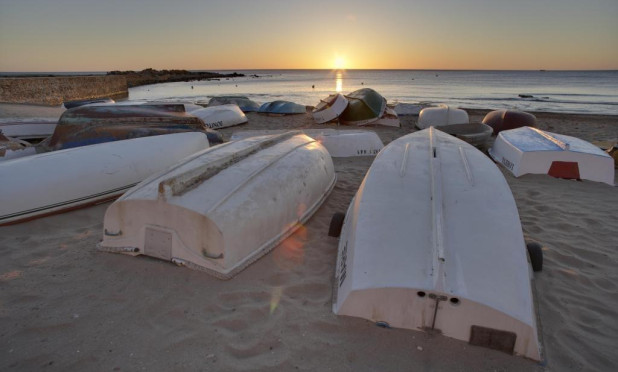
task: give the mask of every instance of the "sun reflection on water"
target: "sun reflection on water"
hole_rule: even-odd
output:
[[[335,84],[336,85],[335,89],[337,93],[341,93],[343,90],[343,75],[341,71],[337,71],[336,75]]]

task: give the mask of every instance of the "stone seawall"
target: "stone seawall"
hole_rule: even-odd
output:
[[[31,77],[9,78],[0,78],[0,102],[9,103],[21,103],[45,105],[59,105],[66,101],[109,97],[115,99],[128,97],[127,79],[123,76],[67,76],[65,77]]]

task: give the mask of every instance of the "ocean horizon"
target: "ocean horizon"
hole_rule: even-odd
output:
[[[259,103],[277,100],[287,100],[313,107],[330,94],[338,92],[345,94],[361,88],[372,88],[384,96],[389,103],[413,103],[446,104],[451,106],[472,109],[517,109],[526,111],[614,115],[618,115],[618,70],[442,70],[420,69],[347,69],[343,70],[321,69],[227,69],[223,70],[187,70],[196,72],[241,73],[244,77],[155,84],[129,88],[129,100],[150,100],[202,102],[219,95],[244,95]],[[5,76],[44,75],[104,75],[108,71],[74,71],[70,72],[22,72],[0,73]]]

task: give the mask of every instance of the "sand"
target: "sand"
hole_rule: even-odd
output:
[[[543,271],[535,274],[533,282],[546,361],[540,363],[444,337],[410,330],[380,328],[363,319],[335,316],[332,312],[332,289],[338,240],[327,236],[329,221],[335,211],[345,211],[373,159],[369,157],[334,159],[338,180],[332,194],[307,224],[275,249],[229,281],[221,281],[209,275],[155,259],[98,252],[95,247],[102,237],[102,220],[108,203],[0,229],[0,370],[63,370],[124,371],[146,370],[279,371],[471,371],[530,371],[615,370],[618,366],[618,221],[617,217],[618,189],[605,184],[564,180],[542,175],[528,175],[516,178],[501,168],[515,196],[526,239],[540,242],[544,246],[545,262]],[[618,140],[618,116],[537,114],[540,128],[589,140]],[[271,117],[251,113],[247,125],[221,130],[228,137],[236,130],[317,127],[309,116]],[[373,128],[385,143],[410,132],[417,117],[404,117],[402,128]],[[471,121],[480,121],[486,111],[470,110]],[[31,116],[46,117],[46,111],[33,110]],[[2,115],[9,115],[13,109],[0,105]]]

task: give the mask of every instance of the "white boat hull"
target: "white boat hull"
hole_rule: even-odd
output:
[[[375,132],[366,130],[346,130],[324,129],[305,129],[302,132],[317,141],[326,148],[331,156],[335,158],[342,157],[365,156],[374,156],[378,154],[384,146],[378,135]],[[233,141],[252,137],[284,133],[284,130],[252,130],[248,131],[240,131],[233,134],[230,140]]]
[[[438,107],[431,107],[425,108],[420,111],[417,126],[420,129],[425,129],[432,126],[437,127],[458,124],[469,124],[469,118],[467,112],[461,109],[452,108],[446,105],[441,105]]]
[[[57,120],[49,119],[34,121],[30,120],[10,119],[0,121],[0,130],[3,135],[14,138],[27,140],[34,139],[42,139],[52,135],[57,124]]]
[[[507,338],[513,342],[511,351],[539,361],[540,355],[525,244],[516,206],[508,185],[495,164],[471,145],[431,128],[396,139],[380,153],[369,170],[347,212],[341,234],[336,269],[336,297],[332,303],[335,314],[359,317],[377,322],[385,322],[394,327],[418,330],[438,330],[447,336],[467,341],[485,331],[494,338]]]
[[[394,109],[396,113],[400,116],[413,115],[418,116],[421,110],[425,108],[432,106],[430,103],[426,103],[420,102],[422,103],[399,103],[394,105]]]
[[[0,163],[0,195],[3,195],[3,201],[0,205],[0,225],[19,222],[76,208],[114,198],[151,174],[166,168],[193,153],[208,147],[206,134],[193,132],[175,134],[147,137],[118,141],[44,153],[6,161]]]
[[[316,123],[322,124],[327,122],[332,121],[338,118],[348,105],[348,100],[341,94],[335,94],[337,95],[332,95],[321,101],[315,108],[312,112],[313,117]]]
[[[227,104],[225,105],[219,105],[211,107],[202,108],[197,110],[191,111],[191,115],[198,117],[203,121],[208,128],[213,129],[219,129],[246,123],[249,121],[243,111],[235,104]]]
[[[262,256],[292,233],[314,213],[331,191],[335,182],[334,168],[328,152],[314,140],[299,133],[287,133],[281,135],[258,137],[227,143],[199,153],[169,170],[149,178],[128,192],[110,206],[105,215],[103,240],[100,245],[101,250],[124,253],[132,255],[144,254],[210,273],[222,279],[228,279]]]
[[[492,148],[488,151],[491,157],[510,171],[517,177],[527,174],[546,174],[561,178],[584,179],[614,185],[615,172],[613,159],[608,154],[592,144],[577,138],[543,131],[532,127],[522,127],[516,129],[501,131],[496,138]]]

